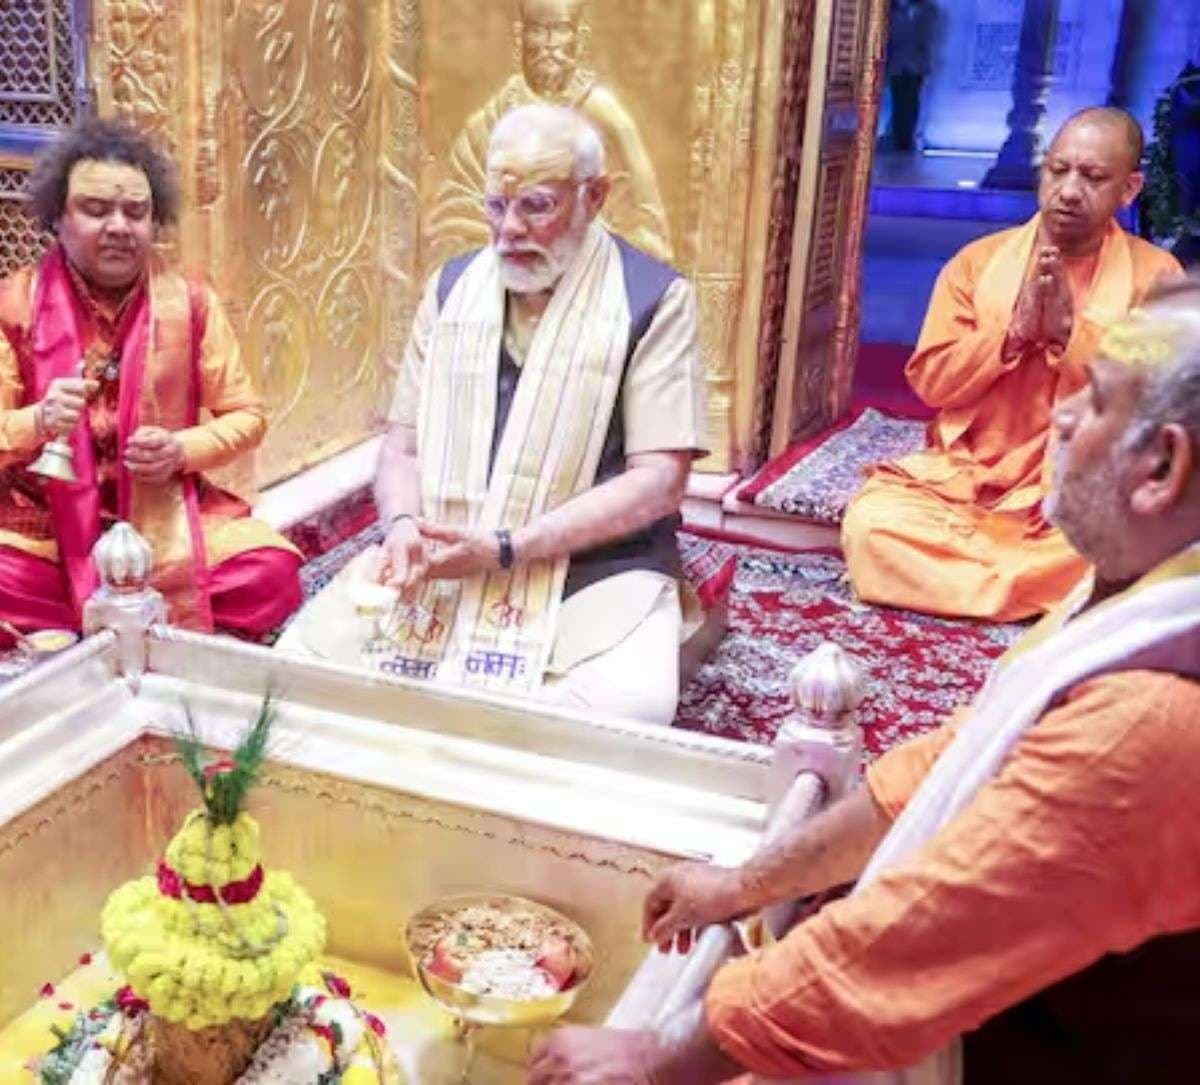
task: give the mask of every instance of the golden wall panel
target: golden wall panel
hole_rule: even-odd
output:
[[[142,786],[142,744],[134,743],[0,828],[0,926],[7,937],[0,975],[0,1025],[8,1021],[33,1001],[41,985],[73,970],[81,954],[95,950],[98,915],[113,887],[146,871],[152,859],[146,832]]]
[[[395,213],[386,246],[393,252],[414,248],[415,216],[404,216],[393,197],[398,175],[412,176],[408,150],[385,149],[384,126],[397,118],[397,70],[407,62],[397,42],[416,8],[399,0],[223,0],[97,0],[93,51],[100,108],[128,117],[162,138],[180,163],[186,209],[175,246],[182,265],[206,272],[229,309],[248,361],[272,412],[272,429],[258,457],[257,483],[267,484],[326,457],[371,433],[378,425],[388,319],[406,319],[384,271],[385,209]]]

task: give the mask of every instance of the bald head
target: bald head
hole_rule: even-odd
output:
[[[488,155],[488,181],[490,190],[495,182],[499,184],[498,191],[508,187],[562,180],[582,181],[599,176],[604,173],[604,153],[602,140],[594,126],[574,109],[544,104],[529,104],[510,111],[498,121],[492,133]]]
[[[1039,204],[1043,242],[1051,244],[1067,256],[1085,256],[1098,250],[1113,224],[1114,216],[1136,198],[1144,181],[1138,169],[1142,150],[1141,130],[1136,121],[1122,110],[1099,106],[1073,115],[1058,131],[1045,157],[1039,188]]]
[[[1081,127],[1092,127],[1102,130],[1107,138],[1112,140],[1122,149],[1124,161],[1130,171],[1136,171],[1140,166],[1144,150],[1144,136],[1141,126],[1131,114],[1120,108],[1104,106],[1086,108],[1074,114],[1065,121],[1054,138],[1051,148],[1072,130]]]

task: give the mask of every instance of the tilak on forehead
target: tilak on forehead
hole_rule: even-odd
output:
[[[1175,356],[1186,328],[1182,321],[1153,315],[1141,309],[1133,309],[1127,318],[1109,326],[1101,339],[1099,351],[1102,356],[1129,366],[1158,366],[1171,361]]]
[[[486,195],[512,197],[523,186],[573,180],[574,157],[573,148],[545,140],[524,139],[517,141],[506,141],[493,146],[489,154],[486,182]]]
[[[80,159],[71,169],[68,180],[68,197],[78,197],[116,201],[152,201],[152,191],[148,177],[139,167],[122,162],[91,159]]]

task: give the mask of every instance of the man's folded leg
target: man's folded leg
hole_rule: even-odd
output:
[[[679,694],[679,665],[682,619],[678,590],[673,583],[661,592],[647,616],[612,648],[583,660],[560,675],[548,675],[541,695],[544,701],[565,707],[654,724],[668,725],[674,720]]]
[[[228,558],[210,569],[210,589],[214,626],[247,637],[258,637],[274,628],[295,611],[303,600],[298,572],[302,561],[294,552],[274,547],[264,547],[246,551]]]
[[[0,545],[0,617],[24,632],[50,628],[78,629],[78,624],[69,600],[67,585],[58,564],[6,545]],[[10,635],[0,632],[0,649],[10,648],[14,642]]]

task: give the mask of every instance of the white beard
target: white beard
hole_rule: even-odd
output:
[[[496,250],[499,260],[499,271],[502,284],[507,291],[518,294],[533,294],[547,292],[554,288],[582,247],[589,223],[584,206],[580,202],[576,207],[570,224],[566,232],[547,247],[531,245],[517,245],[507,249],[497,243]],[[524,267],[505,259],[505,255],[535,253],[540,259],[533,267]]]

